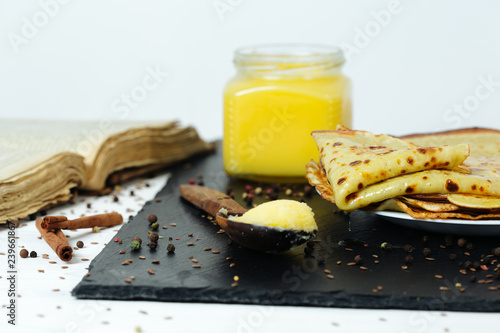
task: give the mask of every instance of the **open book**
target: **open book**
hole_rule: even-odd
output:
[[[108,176],[132,169],[135,174],[168,165],[198,153],[210,150],[213,146],[200,139],[193,127],[181,127],[175,122],[122,122],[86,121],[82,122],[64,121],[0,120],[0,223],[25,217],[47,207],[68,201],[73,197],[72,189],[77,188],[94,191],[99,191],[105,188]]]

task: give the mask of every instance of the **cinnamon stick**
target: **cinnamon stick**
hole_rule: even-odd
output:
[[[70,261],[72,258],[72,254],[73,250],[69,245],[66,237],[60,229],[52,230],[47,230],[42,228],[43,219],[40,218],[36,220],[36,226],[40,233],[43,238],[56,253],[62,261]]]
[[[42,228],[47,229],[48,229],[48,224],[53,223],[65,221],[67,220],[67,217],[65,216],[47,216],[43,217],[42,226]]]
[[[46,230],[59,229],[74,229],[100,227],[110,227],[118,225],[123,222],[123,216],[115,212],[111,213],[101,214],[91,216],[87,216],[71,220],[62,220],[55,216],[46,216],[43,221],[47,218],[48,223],[42,223],[41,227]]]

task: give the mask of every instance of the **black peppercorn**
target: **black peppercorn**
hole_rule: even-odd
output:
[[[449,256],[449,260],[453,261],[456,260],[457,257],[456,254],[450,254]]]
[[[158,244],[157,242],[150,242],[148,245],[150,249],[151,250],[155,250]]]
[[[314,248],[315,244],[315,242],[310,240],[311,241],[309,241],[306,243],[307,247]]]
[[[150,214],[149,216],[148,214],[148,219],[149,223],[153,223],[157,222],[158,219],[156,215],[154,214]]]
[[[466,239],[462,238],[458,239],[457,243],[459,247],[464,247],[467,243]]]
[[[474,244],[472,243],[467,243],[466,246],[466,250],[469,251],[473,250],[474,248]]]
[[[412,255],[408,255],[406,256],[405,257],[405,263],[409,263],[413,262],[414,258]]]
[[[468,269],[468,268],[472,267],[472,262],[470,261],[465,261],[464,264],[464,268]]]
[[[491,259],[490,257],[486,257],[483,259],[483,263],[487,265],[489,265],[491,263]]]
[[[37,252],[35,251],[31,251],[30,254],[31,259],[32,258],[36,258],[37,256]]]
[[[20,252],[21,259],[22,258],[26,258],[30,255],[29,254],[28,250],[24,249],[23,248]]]
[[[362,255],[357,255],[354,258],[354,262],[355,260],[356,264],[361,265],[363,261],[362,257],[360,256]]]
[[[424,256],[428,256],[432,254],[432,252],[430,248],[427,247],[423,249],[423,252]]]
[[[480,269],[481,264],[477,261],[476,260],[473,264],[473,267],[476,269]]]
[[[309,247],[306,246],[304,249],[304,252],[306,256],[312,255],[313,251],[313,249]]]
[[[154,232],[151,232],[149,235],[149,240],[154,243],[157,243],[159,238],[159,237],[158,233]]]
[[[404,248],[405,252],[412,253],[414,251],[414,247],[411,245],[405,245]]]
[[[426,235],[425,234],[422,238],[422,242],[424,243],[428,243],[429,239],[430,238]]]
[[[500,256],[500,247],[496,247],[498,248],[493,249],[492,253],[496,256]]]
[[[305,185],[304,188],[304,196],[309,198],[310,197],[312,196],[313,192],[313,190],[311,186],[307,185]]]
[[[167,246],[167,250],[170,254],[171,253],[175,252],[175,246],[171,243],[170,242]]]
[[[470,277],[470,282],[475,282],[476,281],[476,277],[477,276],[473,275],[471,276]]]
[[[498,271],[495,271],[494,276],[496,279],[500,279],[500,270],[496,270]]]
[[[81,240],[77,242],[76,245],[78,248],[83,248],[84,246],[84,244]]]

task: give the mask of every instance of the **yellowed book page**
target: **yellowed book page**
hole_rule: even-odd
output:
[[[83,157],[84,162],[88,167],[92,165],[100,147],[109,137],[134,128],[151,127],[161,127],[168,126],[172,122],[145,121],[123,122],[101,121],[21,120],[0,120],[0,183],[27,172],[53,156],[65,152],[78,154]]]

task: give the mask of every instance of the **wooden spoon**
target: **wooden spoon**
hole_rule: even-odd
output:
[[[180,192],[181,197],[215,217],[218,224],[232,240],[245,247],[257,251],[272,252],[288,250],[305,242],[316,235],[316,231],[311,232],[257,225],[241,222],[232,221],[229,216],[240,216],[248,211],[227,195],[216,190],[201,186],[195,185],[180,185]],[[223,208],[227,210],[227,214],[223,214],[219,211]]]

